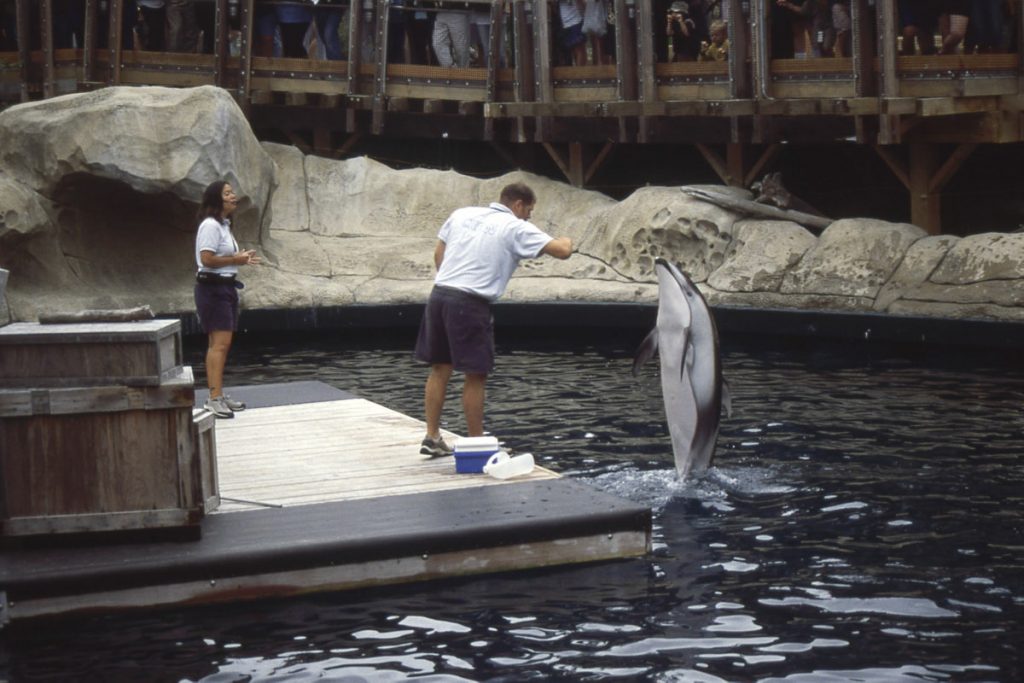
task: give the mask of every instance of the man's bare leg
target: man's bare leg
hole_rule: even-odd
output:
[[[463,407],[467,425],[468,437],[480,436],[484,434],[483,425],[485,393],[485,387],[487,378],[487,374],[474,374],[466,373],[463,391]]]
[[[452,364],[433,364],[426,383],[424,395],[425,413],[427,428],[427,436],[435,440],[440,438],[440,423],[442,411],[445,401],[447,388],[452,372]]]

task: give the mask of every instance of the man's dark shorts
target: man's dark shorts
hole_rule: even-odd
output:
[[[194,296],[197,312],[202,330],[207,334],[214,331],[236,331],[239,315],[239,295],[234,283],[215,284],[197,283],[194,290]]]
[[[487,299],[449,287],[435,286],[431,292],[421,324],[414,354],[417,360],[433,364],[450,364],[460,372],[474,374],[490,374],[494,366],[493,322],[490,303]]]

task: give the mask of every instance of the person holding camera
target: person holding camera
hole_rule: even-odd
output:
[[[701,37],[698,32],[697,26],[690,14],[689,3],[678,0],[670,6],[666,18],[666,35],[669,39],[672,49],[672,61],[696,61],[699,55],[701,44]]]

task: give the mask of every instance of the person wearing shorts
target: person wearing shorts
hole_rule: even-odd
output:
[[[569,237],[553,238],[528,221],[537,200],[532,189],[523,183],[514,183],[503,188],[498,201],[486,207],[467,207],[454,211],[441,228],[433,257],[438,272],[421,323],[414,353],[415,358],[431,365],[424,394],[427,431],[419,453],[434,457],[452,454],[453,450],[441,437],[440,424],[448,384],[454,370],[464,373],[462,400],[468,436],[482,436],[486,379],[493,369],[495,359],[491,306],[504,292],[509,280],[522,259],[537,258],[544,254],[560,259],[568,259],[574,247]]]
[[[216,181],[208,186],[204,192],[198,216],[200,223],[196,236],[195,255],[197,270],[194,297],[201,328],[208,337],[208,347],[206,355],[206,371],[209,396],[204,407],[219,418],[232,418],[234,412],[245,409],[245,404],[230,397],[223,393],[223,375],[227,357],[239,317],[239,302],[237,273],[240,265],[258,264],[261,260],[254,250],[241,250],[231,232],[229,218],[237,208],[238,200],[230,184],[224,181]]]

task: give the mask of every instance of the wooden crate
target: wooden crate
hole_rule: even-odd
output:
[[[216,452],[215,415],[210,411],[203,409],[195,409],[193,413],[193,419],[196,451],[199,455],[198,461],[200,468],[199,477],[201,484],[201,498],[203,502],[205,512],[211,512],[219,507],[220,502]]]
[[[204,462],[193,414],[194,390],[191,368],[182,367],[176,376],[157,386],[110,386],[30,389],[0,389],[0,518],[3,536],[12,536],[197,526],[216,487],[215,462]]]
[[[59,324],[16,323],[0,328],[0,387],[72,387],[106,385],[153,386],[179,372],[182,364],[181,325],[178,320],[150,320],[134,322]]]

